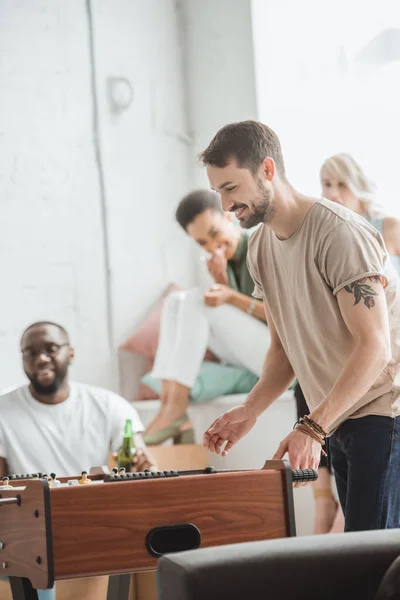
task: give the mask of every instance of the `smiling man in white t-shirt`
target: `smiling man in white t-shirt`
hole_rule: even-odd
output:
[[[126,400],[116,394],[104,389],[68,381],[68,370],[74,359],[74,351],[70,344],[68,334],[62,326],[48,322],[40,322],[29,326],[20,339],[24,371],[31,383],[0,396],[0,478],[9,473],[53,472],[58,476],[74,476],[94,466],[107,465],[109,452],[116,452],[122,443],[125,421],[131,418],[137,451],[134,468],[139,471],[155,465],[144,444],[140,433],[144,429],[137,412]]]

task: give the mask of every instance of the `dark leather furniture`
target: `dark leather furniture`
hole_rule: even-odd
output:
[[[160,600],[288,600],[387,600],[400,599],[400,593],[393,595],[400,582],[400,564],[385,576],[388,569],[400,554],[400,530],[387,530],[288,538],[207,548],[163,556],[159,561],[157,574]]]

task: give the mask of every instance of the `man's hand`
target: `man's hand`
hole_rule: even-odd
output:
[[[232,297],[232,289],[225,285],[220,284],[216,284],[205,293],[204,297],[204,301],[207,306],[215,307],[223,304],[229,302]]]
[[[242,405],[228,411],[214,421],[204,434],[203,442],[204,446],[212,452],[226,456],[228,452],[244,435],[250,431],[256,422],[256,417],[254,413],[250,412],[246,406]],[[227,443],[222,451],[222,447],[225,442]]]
[[[282,459],[287,452],[288,454],[289,462],[293,470],[300,469],[312,469],[317,470],[320,461],[321,449],[321,444],[308,435],[295,429],[281,442],[273,458],[273,459]],[[297,484],[299,487],[305,484]]]
[[[207,265],[209,272],[216,282],[222,284],[227,285],[229,281],[227,273],[227,261],[225,253],[221,248],[218,248],[212,255],[210,259],[207,261]]]
[[[133,464],[132,472],[143,472],[147,468],[156,471],[157,467],[153,458],[147,448],[143,449],[144,448],[138,448],[135,455],[132,460],[132,466]]]

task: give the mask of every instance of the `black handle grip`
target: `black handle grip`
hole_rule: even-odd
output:
[[[318,472],[313,469],[299,469],[297,470],[293,470],[292,473],[292,480],[294,483],[303,482],[307,482],[314,481],[318,479]]]

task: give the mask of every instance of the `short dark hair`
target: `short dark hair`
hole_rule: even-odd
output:
[[[21,342],[26,334],[32,329],[36,328],[37,327],[49,326],[53,326],[59,329],[67,341],[69,342],[69,337],[67,332],[65,328],[59,324],[49,321],[39,321],[33,323],[26,328],[23,333],[21,337]]]
[[[56,479],[56,474],[54,473],[50,473],[50,477],[53,479]]]
[[[186,231],[188,226],[193,222],[198,215],[203,213],[207,210],[210,210],[222,213],[221,201],[218,195],[214,192],[207,190],[196,190],[186,195],[180,202],[176,211],[176,219],[180,226]]]
[[[240,168],[249,168],[254,174],[265,158],[269,157],[273,159],[280,174],[285,176],[285,169],[281,147],[279,139],[275,132],[267,126],[259,122],[251,120],[228,124],[218,131],[206,149],[200,153],[199,158],[205,165],[209,165],[221,168],[225,167],[231,159],[236,159],[237,163]]]
[[[82,475],[86,474],[87,476],[87,471],[82,471],[81,474]]]

